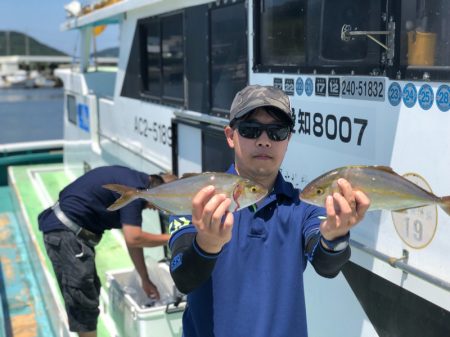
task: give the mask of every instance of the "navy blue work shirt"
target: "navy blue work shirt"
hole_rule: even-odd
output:
[[[286,182],[279,172],[273,189],[257,208],[249,207],[235,212],[231,241],[225,245],[219,255],[204,255],[208,258],[217,258],[211,278],[188,294],[188,304],[183,317],[183,337],[228,337],[233,336],[258,337],[307,336],[307,328],[303,279],[303,273],[307,265],[307,260],[313,258],[305,253],[305,243],[308,236],[319,233],[320,217],[326,214],[324,209],[304,203],[299,200],[299,190],[294,188],[291,183]],[[171,248],[175,241],[188,233],[196,232],[195,226],[186,222],[187,217],[176,219],[169,245]],[[237,174],[233,165],[227,172]]]
[[[124,223],[131,225],[142,226],[142,211],[147,206],[147,202],[143,199],[137,199],[124,207],[116,211],[108,211],[107,209],[120,195],[117,193],[103,188],[102,185],[109,184],[119,184],[140,189],[146,189],[149,185],[149,175],[123,166],[106,166],[93,169],[89,171],[77,179],[62,190],[59,195],[60,208],[69,218],[80,226],[97,234],[101,234],[106,230],[114,228],[121,228]],[[58,229],[67,229],[56,217],[50,207],[39,214],[39,229],[44,232],[47,232]]]

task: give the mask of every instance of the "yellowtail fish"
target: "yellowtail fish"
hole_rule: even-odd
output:
[[[236,175],[221,173],[208,172],[194,175],[184,178],[149,189],[141,190],[118,184],[107,184],[102,187],[119,193],[122,196],[114,202],[107,210],[113,211],[121,208],[138,198],[143,198],[153,205],[160,209],[170,213],[184,215],[191,214],[192,208],[192,200],[198,191],[207,186],[214,185],[216,194],[224,194],[233,201],[229,208],[232,212],[253,205],[267,195],[267,189],[256,183]]]
[[[342,177],[351,183],[353,190],[359,190],[365,193],[371,200],[371,204],[369,210],[378,210],[383,209],[393,211],[399,211],[434,204],[439,205],[446,213],[450,215],[450,196],[439,197],[427,191],[403,177],[394,172],[390,167],[380,166],[348,166],[332,170],[320,176],[309,183],[302,191],[300,195],[300,199],[308,203],[323,207],[327,196],[339,191],[337,180]]]

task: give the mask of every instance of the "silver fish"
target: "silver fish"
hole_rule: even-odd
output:
[[[371,200],[371,204],[369,210],[378,210],[383,209],[393,211],[399,211],[434,204],[439,205],[446,213],[450,215],[450,196],[439,197],[427,191],[403,177],[394,172],[390,167],[380,166],[347,166],[332,170],[320,176],[309,183],[302,191],[300,195],[300,199],[308,203],[323,207],[327,196],[339,191],[337,180],[342,177],[351,183],[353,190],[359,190],[365,193]]]
[[[233,201],[229,209],[232,211],[236,211],[254,204],[266,196],[268,192],[266,188],[257,183],[233,174],[207,172],[176,180],[150,189],[140,190],[126,186],[117,184],[107,184],[102,187],[118,193],[122,195],[112,205],[108,207],[108,210],[113,211],[121,208],[138,198],[143,198],[153,205],[160,209],[173,214],[186,215],[191,214],[192,210],[192,200],[196,193],[206,186],[214,185],[216,194],[224,194]]]

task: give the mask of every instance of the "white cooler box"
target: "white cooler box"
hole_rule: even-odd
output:
[[[167,262],[152,262],[146,261],[151,280],[157,287],[160,293],[160,300],[153,304],[143,291],[140,285],[140,279],[137,273],[134,269],[111,271],[106,273],[108,282],[108,297],[109,301],[107,310],[115,324],[117,332],[120,337],[159,337],[182,336],[182,316],[185,306],[185,296],[178,292],[170,275],[169,268]]]

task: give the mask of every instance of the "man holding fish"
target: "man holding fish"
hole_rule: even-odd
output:
[[[235,162],[227,172],[252,181],[259,190],[268,190],[267,196],[254,195],[255,204],[245,208],[237,206],[240,195],[226,194],[220,186],[212,182],[193,196],[191,207],[192,219],[187,216],[173,218],[171,225],[171,238],[169,244],[172,250],[171,272],[178,289],[188,294],[188,305],[183,318],[183,337],[214,336],[218,337],[243,336],[267,337],[280,336],[307,336],[306,317],[302,275],[308,260],[320,275],[327,277],[335,277],[350,257],[349,232],[364,216],[370,204],[368,197],[361,191],[355,191],[346,179],[337,180],[338,187],[333,194],[326,197],[324,207],[319,207],[300,201],[298,190],[284,180],[279,170],[287,149],[294,123],[288,98],[282,91],[272,87],[250,85],[237,93],[230,109],[230,124],[224,128],[228,145],[235,151]]]
[[[152,247],[165,245],[169,238],[169,234],[153,234],[142,231],[142,210],[151,207],[146,200],[137,200],[117,211],[113,212],[108,211],[107,207],[117,198],[118,194],[101,187],[107,183],[113,183],[134,186],[134,189],[154,187],[177,178],[171,175],[151,175],[120,166],[108,166],[94,169],[83,175],[63,189],[59,195],[59,201],[53,206],[43,211],[39,216],[38,220],[40,229],[43,233],[47,253],[52,263],[65,303],[70,330],[76,332],[82,337],[91,337],[96,336],[97,321],[99,313],[99,304],[100,284],[95,265],[95,246],[100,242],[103,231],[121,227],[130,256],[141,279],[143,289],[148,296],[155,299],[159,299],[159,294],[154,284],[150,281],[143,255],[143,247]]]

